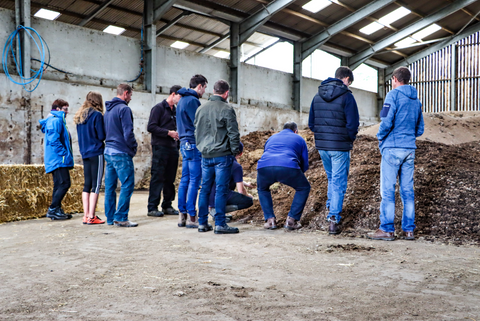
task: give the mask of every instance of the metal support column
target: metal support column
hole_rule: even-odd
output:
[[[293,65],[294,63],[293,70],[293,102],[294,110],[302,112],[301,107],[302,80],[302,42],[294,42],[294,58]]]
[[[241,99],[240,92],[240,56],[241,48],[240,39],[239,24],[232,22],[230,26],[230,88],[230,94],[234,103],[239,104]]]
[[[378,75],[377,96],[377,109],[376,114],[379,119],[380,119],[380,113],[383,107],[383,105],[386,93],[386,80],[385,76],[386,74],[386,70],[382,68],[381,70],[379,67],[378,71]]]
[[[457,90],[457,86],[456,82],[458,69],[457,71],[457,50],[458,50],[456,45],[455,43],[451,45],[451,80],[450,105],[451,103],[450,110],[453,111],[457,111],[457,94],[456,96]]]
[[[156,83],[157,79],[156,56],[157,49],[156,42],[156,25],[154,19],[154,0],[145,0],[144,13],[144,37],[145,41],[144,48],[145,77],[144,84],[144,89],[151,92],[152,100],[152,106],[156,105]]]

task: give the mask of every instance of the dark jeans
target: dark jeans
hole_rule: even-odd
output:
[[[240,210],[245,209],[251,207],[253,204],[253,199],[247,196],[237,192],[233,191],[231,191],[231,193],[227,200],[226,206],[227,205],[237,205],[239,211]]]
[[[148,211],[156,211],[160,202],[162,190],[163,190],[163,197],[162,208],[165,209],[172,207],[172,202],[175,197],[175,188],[174,183],[178,166],[179,152],[176,147],[169,147],[152,145],[152,156],[151,177],[149,190],[148,207]]]
[[[278,166],[271,166],[258,169],[257,174],[257,189],[258,191],[260,204],[264,213],[265,220],[275,217],[273,209],[273,203],[270,190],[270,186],[277,182],[281,183],[294,188],[296,192],[288,215],[296,220],[300,220],[304,208],[310,191],[310,185],[303,172],[299,169],[290,168]]]
[[[53,184],[54,184],[52,196],[52,202],[49,208],[55,208],[60,207],[63,199],[71,185],[71,182],[69,172],[69,168],[61,167],[51,172],[53,177]]]

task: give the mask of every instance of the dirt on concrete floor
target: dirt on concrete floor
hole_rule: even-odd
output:
[[[70,221],[51,221],[46,218],[0,225],[0,320],[268,320],[480,320],[480,248],[473,246],[459,246],[431,243],[423,240],[385,242],[368,240],[350,235],[330,236],[321,231],[286,232],[282,229],[269,231],[252,224],[231,223],[242,231],[235,235],[219,235],[176,227],[176,217],[151,218],[146,216],[147,192],[136,192],[132,199],[130,219],[139,223],[137,228],[119,228],[105,225],[93,226],[82,225],[82,215],[78,214]]]

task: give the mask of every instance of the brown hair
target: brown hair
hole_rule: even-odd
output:
[[[392,77],[395,77],[399,82],[405,84],[403,85],[407,85],[409,82],[411,77],[411,73],[409,69],[406,67],[399,67],[393,72]]]
[[[132,87],[129,85],[125,83],[123,83],[117,86],[117,96],[121,96],[124,92],[128,92],[128,93],[132,92]]]
[[[90,91],[87,95],[85,101],[78,111],[76,113],[74,117],[74,123],[77,124],[83,124],[86,119],[91,109],[101,112],[103,114],[104,109],[103,104],[103,100],[102,95],[98,92],[94,91]]]
[[[230,89],[229,83],[227,81],[223,80],[218,80],[214,85],[214,94],[221,95],[222,95]]]
[[[70,105],[68,103],[68,102],[62,99],[58,99],[54,101],[52,105],[52,110],[56,110],[58,108],[62,109],[62,107]]]

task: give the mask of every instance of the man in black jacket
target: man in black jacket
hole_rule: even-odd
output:
[[[165,214],[178,215],[178,211],[172,208],[172,202],[175,197],[175,188],[174,183],[177,171],[179,155],[178,144],[178,135],[176,123],[176,110],[175,106],[181,97],[177,92],[182,87],[177,85],[170,88],[170,95],[160,103],[154,106],[151,111],[148,124],[146,129],[151,133],[152,155],[151,178],[150,182],[148,204],[148,216],[161,217]],[[163,193],[162,212],[158,210],[162,189]]]
[[[326,207],[329,211],[327,218],[330,223],[329,234],[340,234],[339,225],[341,218],[340,214],[342,210],[344,195],[346,191],[350,162],[350,152],[357,134],[359,125],[359,115],[356,102],[349,88],[354,79],[352,71],[347,67],[340,67],[336,70],[335,78],[329,78],[322,82],[312,102],[309,117],[309,127],[314,133],[316,147],[321,157],[328,180],[328,190]]]

